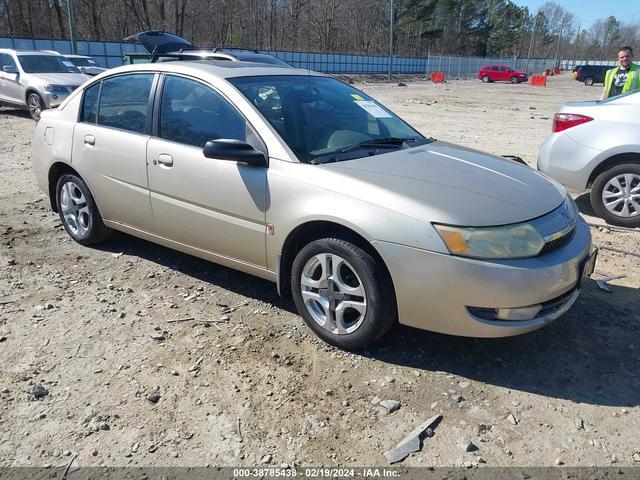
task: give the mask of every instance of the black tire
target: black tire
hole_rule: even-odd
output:
[[[41,112],[46,109],[44,102],[39,94],[31,91],[27,97],[27,107],[30,115],[32,119],[36,121],[40,121]]]
[[[517,84],[518,82],[518,78],[516,76],[512,76],[510,79],[510,83],[513,84]]]
[[[78,176],[74,174],[63,174],[58,180],[56,186],[56,203],[60,218],[67,233],[78,243],[86,246],[98,244],[106,240],[111,235],[112,230],[105,226],[99,211],[89,189],[84,181]],[[67,205],[73,203],[70,208],[66,207],[63,202]],[[66,192],[62,193],[64,187]]]
[[[397,322],[397,310],[394,289],[390,278],[384,266],[370,254],[350,241],[338,238],[322,238],[309,243],[299,251],[294,260],[291,271],[291,285],[292,295],[298,311],[309,328],[326,342],[342,349],[349,350],[367,347],[387,332]],[[364,316],[352,309],[351,317],[356,317],[351,324],[345,322],[353,331],[342,333],[336,333],[322,326],[314,318],[310,310],[315,310],[313,301],[308,308],[303,297],[301,281],[303,275],[309,267],[323,253],[345,260],[347,264],[340,264],[338,276],[349,286],[364,289],[366,308]],[[318,287],[318,293],[334,289],[328,286],[325,288]],[[341,306],[343,298],[336,301],[333,306]],[[360,301],[358,296],[350,296],[349,300]],[[348,318],[348,309],[343,318]],[[335,279],[335,271],[330,275]],[[335,308],[332,313],[335,317]]]
[[[587,77],[586,79],[585,77],[584,84],[587,86],[593,86],[595,82],[593,77]]]
[[[490,79],[488,75],[483,75],[481,79],[483,83],[489,83],[490,81]]]
[[[593,181],[590,197],[591,204],[596,213],[608,223],[614,225],[632,228],[636,228],[640,227],[640,202],[632,203],[628,209],[629,211],[633,210],[634,216],[625,217],[617,215],[609,211],[605,205],[602,196],[606,187],[608,191],[615,193],[619,189],[607,185],[609,181],[620,175],[629,174],[633,175],[631,186],[622,185],[626,187],[632,189],[640,187],[640,164],[634,163],[617,165],[602,173]]]

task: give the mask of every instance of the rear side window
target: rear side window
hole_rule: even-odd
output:
[[[98,125],[117,128],[137,133],[144,133],[147,120],[149,97],[154,77],[153,73],[125,75],[109,78],[102,82],[102,88],[100,96],[98,114]]]
[[[498,71],[499,69],[499,67],[497,66],[492,66],[490,70],[493,71]]]
[[[0,54],[0,69],[5,66],[11,66],[16,67],[16,64],[11,55],[7,54]]]
[[[165,139],[199,147],[203,147],[207,141],[218,139],[233,139],[247,141],[247,124],[244,118],[219,94],[211,88],[199,82],[181,77],[167,76],[164,83],[160,116],[159,136]]]
[[[84,95],[81,119],[80,121],[87,123],[96,123],[98,106],[98,96],[100,87],[100,83],[98,83],[85,90]]]

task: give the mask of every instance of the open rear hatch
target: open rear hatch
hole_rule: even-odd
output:
[[[167,53],[194,50],[200,50],[189,42],[181,37],[170,33],[158,30],[150,30],[131,35],[125,38],[125,41],[133,43],[140,42],[143,46],[152,57],[162,55]]]

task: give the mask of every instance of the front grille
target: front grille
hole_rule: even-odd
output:
[[[553,240],[547,242],[543,248],[538,255],[539,256],[545,255],[553,252],[563,247],[570,242],[573,237],[575,233],[575,227],[563,236]]]
[[[538,315],[536,316],[540,317],[545,316],[553,313],[562,308],[570,298],[575,294],[576,288],[573,289],[551,300],[542,303],[542,308]]]

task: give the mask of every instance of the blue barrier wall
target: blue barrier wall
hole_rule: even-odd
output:
[[[414,57],[393,57],[393,72],[400,74],[427,74],[433,71],[444,71],[447,77],[470,78],[476,75],[481,66],[488,64],[502,64],[518,70],[526,70],[530,73],[540,72],[553,66],[553,60],[545,59],[531,59],[527,64],[526,59],[502,58],[460,57],[432,56],[428,58]],[[383,74],[388,72],[388,57],[383,56],[264,50],[265,52],[280,58],[294,67],[335,74]],[[77,41],[77,53],[92,56],[100,66],[108,68],[122,65],[122,54],[136,52],[145,53],[144,48],[138,44],[115,42]],[[54,50],[64,54],[71,54],[71,42],[66,40],[29,39],[0,37],[0,48],[9,48],[23,50]]]

